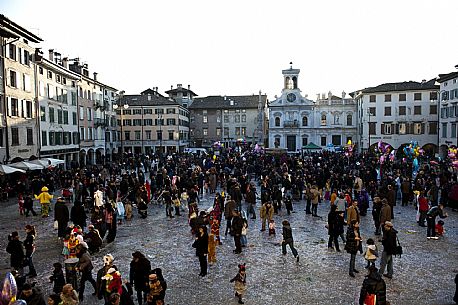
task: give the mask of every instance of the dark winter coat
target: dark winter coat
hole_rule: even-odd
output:
[[[35,247],[34,242],[35,236],[30,232],[29,234],[28,232],[26,238],[23,243],[26,257],[28,257],[32,255],[35,250]]]
[[[82,272],[90,272],[93,268],[93,266],[90,255],[87,253],[85,249],[82,249],[79,255],[78,253],[77,256],[79,258],[78,267]]]
[[[243,227],[243,219],[239,216],[234,216],[232,220],[232,227],[231,227],[233,234],[238,236],[241,235]]]
[[[192,247],[196,249],[196,256],[201,256],[207,254],[208,254],[208,234],[204,234],[201,236],[200,237],[200,232],[199,235],[192,245]]]
[[[364,280],[362,286],[360,294],[359,303],[360,305],[364,305],[364,300],[367,294],[376,294],[376,305],[386,305],[386,285],[380,274],[377,272],[373,272],[368,275]]]
[[[382,205],[380,215],[380,224],[385,225],[383,224],[387,221],[391,221],[391,206],[387,203]]]
[[[372,214],[374,222],[374,223],[379,224],[380,224],[380,218],[382,206],[382,204],[381,200],[377,201],[374,201],[373,203]]]
[[[385,230],[383,236],[382,242],[383,246],[383,251],[387,253],[389,255],[395,255],[396,253],[396,245],[397,247],[396,239],[397,231],[392,228],[388,229],[390,230]]]
[[[330,211],[328,215],[328,235],[339,235],[340,227],[339,229],[340,218],[339,213],[338,213],[334,211]]]
[[[133,259],[130,264],[130,276],[129,274],[130,283],[134,286],[136,291],[142,291],[146,292],[148,288],[147,285],[148,281],[148,277],[150,273],[151,269],[151,262],[145,257],[141,257],[136,263]]]
[[[54,208],[54,219],[63,224],[68,223],[69,219],[69,212],[67,207],[64,202],[60,201],[57,201]]]
[[[63,291],[62,290],[63,287],[66,283],[62,269],[58,269],[60,270],[55,270],[54,269],[53,274],[50,278],[50,281],[54,283],[53,288],[53,292],[57,294],[59,294]]]
[[[293,239],[292,230],[290,226],[291,225],[283,225],[282,231],[283,239],[286,242],[284,243],[288,243],[293,242]]]
[[[78,225],[82,228],[86,227],[86,222],[87,216],[84,207],[81,203],[77,201],[74,205],[71,210],[71,218],[72,222],[76,225]]]
[[[436,218],[438,215],[441,218],[446,218],[445,213],[444,215],[444,210],[442,209],[438,206],[432,206],[427,213],[427,217],[430,218]]]
[[[26,301],[26,304],[29,305],[46,305],[42,292],[38,289],[36,288],[32,288],[32,294],[28,297],[26,297],[22,292],[20,295],[18,299],[20,299]]]
[[[357,252],[362,250],[362,247],[361,242],[356,240],[355,228],[351,226],[349,226],[347,230],[346,239],[345,249],[348,253],[352,254],[356,254]],[[357,231],[360,238],[359,232],[359,229],[357,229]]]
[[[10,263],[12,268],[16,269],[16,270],[22,267],[25,255],[24,254],[24,250],[22,242],[16,239],[12,239],[14,240],[10,240],[7,246],[6,250],[11,256]]]

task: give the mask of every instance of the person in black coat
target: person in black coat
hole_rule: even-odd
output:
[[[83,204],[78,200],[74,201],[74,205],[71,209],[71,216],[70,218],[75,225],[79,225],[83,230],[86,226],[86,221],[87,217]]]
[[[283,220],[282,225],[283,226],[282,231],[283,238],[281,246],[282,246],[282,254],[286,256],[286,247],[288,244],[294,256],[296,259],[298,263],[299,261],[299,256],[297,251],[294,246],[294,242],[293,238],[292,231],[290,224],[288,220]]]
[[[381,225],[380,220],[382,205],[382,200],[379,198],[381,197],[375,196],[373,200],[373,205],[372,214],[374,222],[375,230],[375,235],[381,235]]]
[[[163,276],[161,268],[157,268],[153,270],[152,273],[156,274],[162,288],[161,292],[159,294],[156,298],[157,298],[157,301],[162,301],[162,304],[165,304],[165,297],[167,286],[167,284]]]
[[[34,211],[33,206],[33,200],[30,195],[26,195],[25,197],[24,195],[24,204],[25,214],[27,218],[29,216],[29,212],[31,212],[33,216],[37,216],[37,213]]]
[[[11,253],[10,264],[11,268],[18,271],[21,276],[23,272],[23,262],[25,257],[23,243],[19,240],[19,236],[17,231],[13,231],[8,237],[9,242],[8,243],[6,250],[10,255]]]
[[[63,238],[65,237],[66,229],[68,225],[69,217],[69,212],[67,207],[63,198],[59,197],[56,202],[54,210],[54,220],[58,222],[58,236],[59,238]]]
[[[393,228],[393,224],[387,220],[384,225],[382,242],[383,246],[383,250],[380,264],[380,268],[379,272],[384,276],[391,279],[393,275],[393,257],[396,253],[397,243],[397,231]],[[385,270],[385,267],[387,267],[387,274],[383,274]]]
[[[359,231],[359,224],[356,219],[353,219],[349,225],[347,231],[345,250],[351,255],[349,271],[349,275],[352,277],[355,277],[354,273],[360,272],[355,269],[355,265],[356,255],[359,250],[362,254],[362,248],[361,239]]]
[[[232,251],[236,254],[242,253],[241,239],[241,235],[243,227],[243,223],[244,223],[239,211],[235,210],[237,211],[233,211],[233,216],[231,226],[232,226],[231,231],[233,235],[236,249]]]
[[[384,281],[378,272],[377,268],[374,266],[369,266],[369,274],[365,278],[363,282],[360,294],[359,301],[359,305],[364,305],[365,298],[369,294],[376,294],[376,305],[386,305],[386,285]]]
[[[85,240],[88,246],[88,249],[91,255],[92,254],[98,252],[103,242],[99,232],[95,227],[95,226],[91,224],[88,228],[89,232],[84,236],[84,242]]]
[[[137,293],[137,298],[139,305],[143,305],[142,300],[146,300],[146,294],[148,290],[148,277],[150,273],[151,269],[151,265],[149,261],[141,252],[137,251],[131,254],[133,258],[130,264],[130,272],[129,277],[130,283],[135,289]]]
[[[333,249],[332,243],[333,244],[334,243],[335,248],[337,252],[340,252],[338,240],[338,238],[340,234],[340,217],[337,211],[337,207],[336,205],[332,205],[330,211],[328,215],[328,236],[329,234],[328,247],[329,249]]]
[[[196,255],[199,259],[201,272],[200,272],[199,276],[206,276],[207,274],[207,265],[208,243],[208,238],[207,229],[205,226],[201,226],[198,230],[196,239],[195,240],[192,246],[192,247],[196,249]]]

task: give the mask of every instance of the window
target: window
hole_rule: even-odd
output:
[[[147,130],[146,132],[145,130],[146,140],[151,140],[152,139],[151,134],[152,134],[151,130]]]
[[[15,71],[10,70],[10,86],[16,88],[17,88],[17,75]]]
[[[208,136],[208,128],[203,128],[203,136]]]
[[[80,140],[85,140],[85,131],[84,127],[81,127],[80,130]]]
[[[68,145],[71,144],[71,133],[69,132],[64,132],[63,135],[63,143],[64,145]]]
[[[55,121],[55,112],[54,108],[51,108],[50,106],[49,111],[49,121],[50,123],[54,123]]]
[[[63,124],[67,124],[67,125],[69,124],[69,120],[68,111],[64,110],[63,113]]]
[[[55,145],[62,145],[62,132],[55,132]]]
[[[369,113],[371,116],[375,116],[376,114],[376,107],[369,107]]]
[[[308,119],[305,115],[302,119],[302,126],[308,126]]]
[[[341,144],[341,135],[332,135],[332,144],[336,146],[340,146]]]
[[[302,146],[306,146],[308,143],[308,138],[307,137],[303,137],[302,140]]]
[[[10,98],[11,102],[11,106],[10,113],[11,116],[19,116],[19,106],[18,99],[16,98]]]
[[[391,102],[391,94],[386,94],[385,97],[385,102]]]
[[[131,110],[130,109],[127,109],[123,110],[123,115],[131,115]]]
[[[204,123],[208,123],[208,121],[207,110],[203,110],[203,117],[202,122]]]
[[[236,123],[240,123],[240,115],[234,115],[234,122]]]
[[[92,121],[92,110],[91,108],[87,108],[87,121]]]
[[[27,92],[31,92],[31,80],[29,75],[25,74],[23,74],[23,90]]]
[[[224,123],[229,123],[229,115],[224,115]]]
[[[400,94],[399,95],[399,101],[406,101],[406,94],[404,93]]]
[[[143,110],[145,115],[150,114],[151,116],[152,112],[152,109],[145,109]]]
[[[246,127],[241,127],[241,134],[242,136],[246,136]]]
[[[44,106],[40,106],[40,117],[42,122],[45,122],[46,120],[46,110],[45,112],[46,108]]]
[[[73,125],[77,125],[77,114],[76,112],[72,112],[72,123]]]
[[[236,136],[240,136],[241,134],[241,132],[240,127],[236,127],[235,130],[235,134]]]
[[[421,115],[422,113],[422,111],[421,106],[414,106],[414,115]]]
[[[12,145],[15,146],[19,145],[19,129],[17,128],[11,128],[11,133],[12,137],[11,142],[12,140]]]
[[[456,125],[456,123],[452,123],[451,126],[451,136],[452,138],[456,138],[457,134]]]
[[[61,76],[57,74],[56,75],[56,82],[60,83],[61,81]]]
[[[58,116],[57,120],[58,124],[62,124],[63,122],[63,111],[60,109],[58,109],[57,112],[57,116]]]
[[[168,140],[174,140],[174,132],[172,131],[168,131]]]
[[[144,119],[144,126],[153,126],[153,120],[151,119]]]
[[[155,119],[155,124],[156,126],[160,126],[164,125],[164,119]]]
[[[47,146],[47,131],[42,131],[42,133],[41,142],[42,146]]]
[[[52,72],[48,70],[47,73],[47,77],[48,79],[52,79],[53,73]]]
[[[246,114],[242,114],[241,117],[241,122],[245,123],[246,121]]]
[[[430,91],[430,100],[435,100],[433,101],[437,100],[437,93],[436,91],[432,91],[431,93]]]
[[[223,132],[224,132],[224,136],[227,136],[228,138],[229,134],[229,127],[224,127]]]
[[[351,126],[353,125],[352,114],[348,114],[347,117],[346,124],[347,126]]]
[[[9,44],[9,58],[13,60],[16,60],[16,47],[13,43]]]
[[[80,120],[84,120],[84,112],[85,114],[84,107],[82,106],[79,107],[79,112]]]
[[[407,133],[406,127],[406,123],[399,123],[398,126],[398,132],[401,136],[402,135]]]
[[[50,131],[49,134],[49,144],[50,146],[54,146],[55,144],[55,133],[54,131]]]
[[[422,93],[414,93],[414,101],[418,101],[422,99]]]
[[[133,109],[133,115],[141,115],[142,113],[142,109]]]
[[[79,144],[80,141],[78,132],[73,132],[72,135],[73,140],[73,144]]]
[[[383,123],[382,122],[381,127],[382,134],[386,134],[388,135],[392,134],[392,124],[390,123]]]
[[[437,133],[437,122],[429,122],[429,134],[432,135],[436,135]]]
[[[399,106],[399,115],[406,115],[406,106]]]
[[[132,120],[130,119],[124,119],[123,122],[123,126],[132,126]]]
[[[391,107],[385,107],[384,110],[384,115],[387,116],[391,116]]]
[[[164,114],[164,109],[155,109],[155,114]]]
[[[167,114],[175,114],[175,109],[173,108],[167,108],[166,111]],[[206,112],[206,110],[203,111]]]
[[[424,130],[423,126],[425,126],[421,123],[414,123],[413,126],[413,133],[419,135],[419,134],[423,134],[423,128]]]
[[[322,114],[321,117],[321,126],[325,126],[327,125],[326,118],[326,114]]]
[[[447,123],[442,123],[442,138],[447,138]]]
[[[220,137],[221,135],[221,128],[216,128],[216,136]]]
[[[370,95],[369,98],[370,102],[376,102],[376,95]]]
[[[280,145],[280,137],[278,136],[277,135],[274,139],[274,145],[277,149]]]
[[[321,136],[321,146],[326,146],[327,144],[327,137],[325,136]]]
[[[166,123],[168,124],[166,125],[176,125],[176,119],[167,119]]]
[[[162,140],[162,130],[158,130],[157,132],[156,130],[157,136],[157,140]]]
[[[32,108],[32,101],[30,101],[26,100],[25,102],[26,106],[25,109],[26,107],[26,112],[25,117],[27,118],[31,118],[33,117]]]
[[[133,119],[133,126],[141,126],[142,124],[142,120],[140,119]]]
[[[135,140],[141,140],[141,132],[139,131],[135,131]]]
[[[66,85],[67,83],[67,81],[65,77],[62,78],[62,83]]]
[[[280,118],[279,117],[275,117],[275,127],[280,127]]]
[[[43,75],[43,68],[41,67],[39,67],[39,74]]]
[[[376,123],[374,122],[370,122],[369,125],[369,134],[371,135],[375,135],[376,133]]]

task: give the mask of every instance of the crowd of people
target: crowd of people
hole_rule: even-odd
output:
[[[131,221],[136,211],[141,219],[148,218],[148,208],[153,205],[163,206],[165,217],[172,218],[186,215],[190,230],[195,237],[193,246],[200,265],[200,276],[205,277],[208,273],[208,264],[216,261],[216,247],[222,244],[221,234],[232,236],[234,241],[234,254],[239,255],[247,245],[248,219],[261,218],[261,231],[268,230],[269,235],[276,235],[275,215],[286,209],[286,218],[295,208],[294,202],[305,201],[305,213],[318,218],[318,205],[324,203],[329,206],[326,225],[329,235],[328,250],[340,252],[339,237],[345,245],[343,249],[349,254],[349,276],[353,278],[358,271],[355,265],[357,252],[364,253],[368,271],[361,290],[360,305],[375,300],[375,304],[387,304],[385,278],[391,279],[395,276],[394,257],[403,253],[394,223],[394,211],[398,203],[416,206],[418,213],[416,221],[420,227],[427,225],[427,239],[435,240],[443,233],[443,220],[437,222],[437,217],[444,219],[448,216],[443,207],[456,205],[451,189],[457,184],[457,176],[447,161],[432,162],[426,157],[419,171],[415,171],[402,158],[380,164],[376,153],[357,155],[325,152],[302,155],[270,155],[248,150],[244,152],[227,152],[212,156],[198,156],[190,154],[175,154],[159,158],[144,156],[133,156],[103,167],[89,166],[67,170],[51,168],[36,176],[23,176],[14,183],[18,197],[19,213],[25,217],[34,216],[33,199],[40,203],[42,218],[53,216],[57,237],[61,243],[64,263],[74,258],[80,281],[69,283],[63,274],[63,264],[56,261],[50,281],[55,285],[47,304],[78,304],[85,299],[85,286],[88,281],[93,288],[93,295],[107,304],[132,305],[135,299],[139,305],[164,304],[167,287],[161,268],[152,268],[149,260],[139,250],[132,253],[129,276],[120,274],[111,254],[104,255],[104,265],[93,279],[93,266],[91,256],[101,251],[103,246],[116,241],[117,226]],[[31,224],[25,227],[26,237],[22,242],[17,231],[11,233],[6,251],[11,254],[11,268],[15,273],[20,293],[19,297],[27,301],[29,305],[45,304],[40,291],[29,283],[37,274],[32,259],[35,248],[36,230]],[[295,247],[290,223],[287,218],[282,221],[281,254],[286,255],[288,246],[299,264],[299,254]],[[235,283],[235,295],[241,305],[246,288],[246,271],[251,267],[240,263],[238,274],[230,281]],[[374,227],[374,238],[365,239],[360,232],[361,218],[366,216],[370,210]],[[204,191],[214,198],[211,209],[202,209],[199,203]],[[375,241],[377,237],[383,248],[379,253]]]

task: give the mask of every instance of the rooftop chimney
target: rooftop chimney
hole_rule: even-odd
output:
[[[54,50],[53,49],[49,49],[49,58],[48,59],[53,62],[54,60]]]
[[[188,90],[190,90],[190,85],[188,85]]]
[[[182,88],[182,84],[177,84],[177,88],[179,89]]]
[[[98,73],[97,72],[93,72],[93,78],[96,82],[97,80],[97,75]]]
[[[342,91],[342,98],[343,100],[346,96],[346,92],[344,91]]]
[[[69,67],[68,66],[68,57],[64,57],[62,60],[62,66],[65,68]]]
[[[171,90],[173,90],[173,85],[171,85]]]

